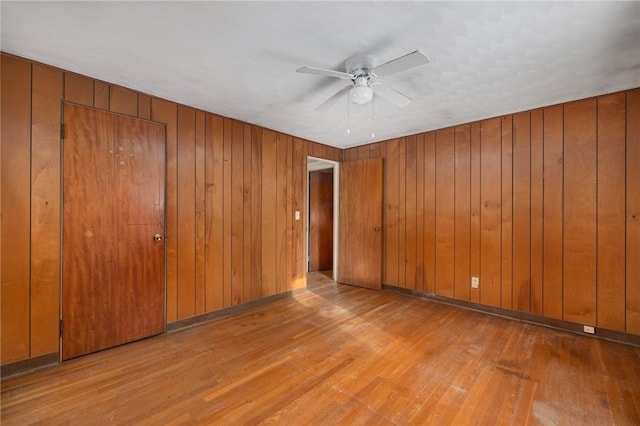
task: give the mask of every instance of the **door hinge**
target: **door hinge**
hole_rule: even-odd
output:
[[[59,337],[62,338],[63,336],[63,322],[61,318],[59,321]]]
[[[61,123],[60,128],[60,138],[63,139],[65,138],[65,124],[63,123]]]

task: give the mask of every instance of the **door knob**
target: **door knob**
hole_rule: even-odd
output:
[[[377,226],[374,228],[374,231],[379,232],[381,229],[381,227]]]
[[[157,233],[153,236],[154,241],[158,242],[163,240],[163,238],[161,234]]]

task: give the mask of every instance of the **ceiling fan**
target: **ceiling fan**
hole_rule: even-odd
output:
[[[412,100],[389,86],[384,84],[379,78],[429,63],[429,58],[422,52],[417,50],[377,66],[375,56],[368,54],[361,54],[350,57],[345,62],[345,72],[324,69],[312,67],[299,67],[296,72],[332,77],[348,80],[352,83],[341,89],[315,109],[322,112],[327,111],[348,91],[350,101],[361,105],[369,102],[373,99],[375,86],[375,95],[382,97],[398,107],[403,107],[409,104]]]

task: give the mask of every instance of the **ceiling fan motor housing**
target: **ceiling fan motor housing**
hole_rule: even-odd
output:
[[[376,62],[374,56],[369,54],[359,54],[348,58],[345,63],[346,72],[355,76],[353,80],[354,85],[349,92],[349,97],[352,102],[362,105],[370,102],[373,96],[373,91],[369,84],[370,75],[369,72],[376,66]]]

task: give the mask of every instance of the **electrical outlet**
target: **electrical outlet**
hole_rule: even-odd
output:
[[[584,325],[584,332],[590,334],[595,334],[595,328],[592,326]]]
[[[479,288],[479,277],[472,277],[471,282],[471,287],[475,289]]]

